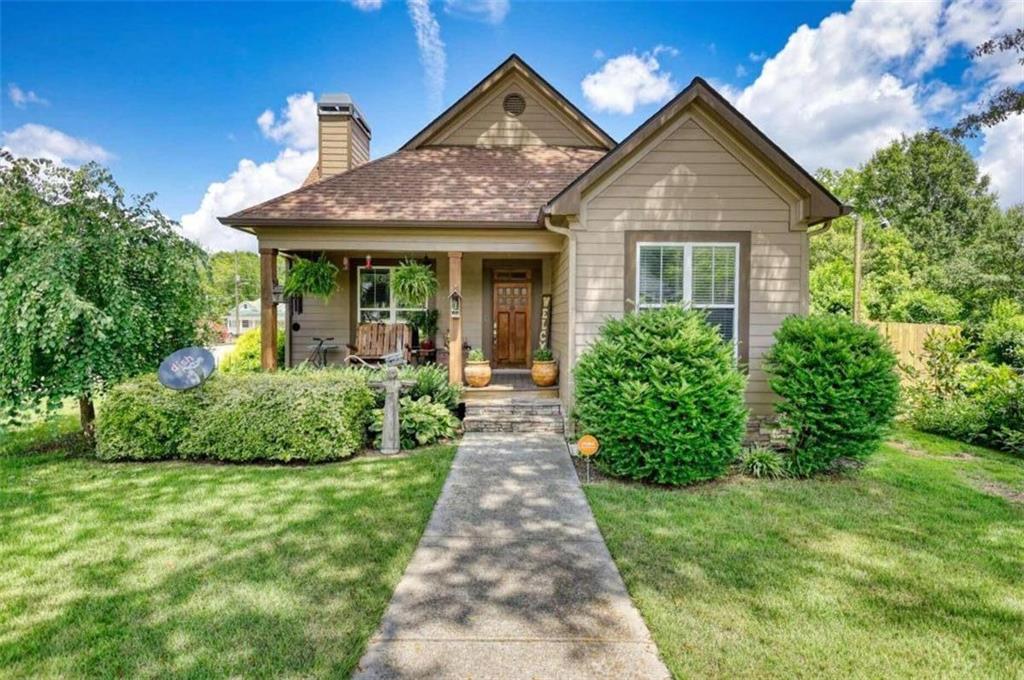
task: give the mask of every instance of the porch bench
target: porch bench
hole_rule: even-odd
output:
[[[387,355],[400,352],[406,362],[410,362],[414,343],[413,328],[406,324],[378,323],[361,323],[356,330],[356,344],[346,344],[349,353],[345,360],[347,364],[356,364],[369,365],[382,363]]]

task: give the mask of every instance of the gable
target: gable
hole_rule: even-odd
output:
[[[725,152],[733,158],[707,156],[702,163],[700,155],[681,161],[693,166],[671,171],[697,177],[732,176],[742,183],[735,164],[742,166],[789,205],[789,226],[794,229],[804,229],[846,214],[849,210],[812,176],[784,152],[702,79],[696,78],[692,83],[545,206],[543,213],[553,218],[556,224],[565,222],[567,216],[578,215],[585,198],[593,195],[602,187],[662,141],[674,130],[685,125],[691,129],[696,125],[708,135],[708,139],[695,139],[690,141],[716,142],[721,148],[712,146],[703,151],[694,148],[687,151],[692,154]],[[731,169],[719,165],[734,165]]]
[[[521,146],[534,145],[592,147],[595,143],[594,139],[579,126],[559,113],[539,90],[520,76],[514,74],[498,84],[474,106],[453,121],[426,145],[456,145],[489,147],[498,146]],[[517,117],[504,112],[504,99],[511,94],[519,94],[525,100],[525,108]]]
[[[773,223],[780,230],[791,228],[799,217],[800,195],[744,149],[741,144],[699,111],[689,111],[664,129],[600,182],[584,191],[583,201],[589,221],[626,225],[633,221],[653,221],[686,224],[717,223],[758,224],[762,229]]]
[[[615,146],[614,140],[517,56],[513,54],[450,107],[405,144],[401,150],[412,150],[430,146],[465,146],[488,147],[547,146],[587,147],[609,150]],[[526,107],[516,116],[505,112],[504,98],[511,93],[522,95]]]

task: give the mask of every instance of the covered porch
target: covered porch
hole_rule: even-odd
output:
[[[410,323],[421,311],[437,311],[437,332],[433,338],[417,334],[415,360],[447,365],[451,382],[462,384],[465,357],[470,349],[480,349],[496,371],[491,392],[528,390],[528,374],[534,351],[543,345],[552,348],[558,358],[567,336],[565,293],[568,287],[563,236],[543,229],[423,229],[384,228],[371,230],[259,229],[261,261],[261,325],[263,332],[263,365],[268,371],[277,368],[273,334],[266,330],[276,328],[275,279],[277,258],[317,258],[322,254],[339,269],[336,290],[328,301],[306,295],[285,305],[285,367],[297,366],[310,357],[317,338],[334,338],[325,360],[332,364],[344,363],[361,323]],[[401,306],[390,287],[390,277],[394,269],[409,258],[428,265],[437,274],[438,293],[419,307]],[[423,350],[426,340],[432,340],[437,352]],[[452,305],[452,297],[459,297],[459,305]]]

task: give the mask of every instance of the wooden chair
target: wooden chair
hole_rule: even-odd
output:
[[[349,353],[345,361],[349,364],[373,365],[382,363],[386,355],[397,353],[401,353],[406,361],[410,361],[414,343],[413,330],[411,326],[404,324],[378,323],[361,323],[357,329],[355,345],[347,344]]]

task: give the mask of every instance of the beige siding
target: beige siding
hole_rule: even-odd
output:
[[[321,117],[319,123],[319,146],[321,172],[323,176],[331,175],[343,172],[350,168],[349,143],[351,122],[345,118],[331,117]]]
[[[591,146],[595,143],[578,131],[575,123],[567,119],[548,104],[538,90],[517,75],[497,88],[495,92],[450,125],[448,131],[432,143],[441,145],[492,146],[556,145],[568,146]],[[517,117],[507,115],[502,108],[505,96],[513,92],[521,94],[526,102],[525,110]]]
[[[327,355],[328,360],[334,363],[341,363],[345,356],[345,343],[349,342],[350,328],[350,318],[349,303],[351,292],[349,282],[349,273],[342,269],[338,276],[339,288],[326,303],[314,296],[303,296],[303,313],[293,317],[290,321],[300,324],[300,331],[285,330],[290,333],[289,348],[291,366],[296,366],[309,357],[310,351],[309,345],[313,343],[313,337],[335,337],[334,344],[339,345],[339,349]],[[342,265],[342,254],[333,252],[329,257],[341,270]]]
[[[553,258],[551,290],[552,297],[551,334],[551,346],[554,357],[559,363],[559,387],[561,400],[568,406],[571,402],[570,387],[571,368],[569,346],[570,249],[570,241],[566,237],[563,250]]]
[[[748,402],[755,413],[769,411],[772,397],[761,368],[761,357],[772,340],[772,333],[787,315],[806,312],[807,234],[789,230],[790,204],[752,170],[756,165],[721,141],[699,119],[686,116],[620,171],[584,199],[582,227],[577,230],[578,247],[575,334],[577,356],[594,340],[602,323],[608,318],[622,315],[626,308],[624,297],[624,230],[751,231],[750,311]]]
[[[369,161],[370,155],[370,140],[362,126],[358,124],[350,122],[349,126],[351,131],[350,156],[350,167],[355,167]]]

